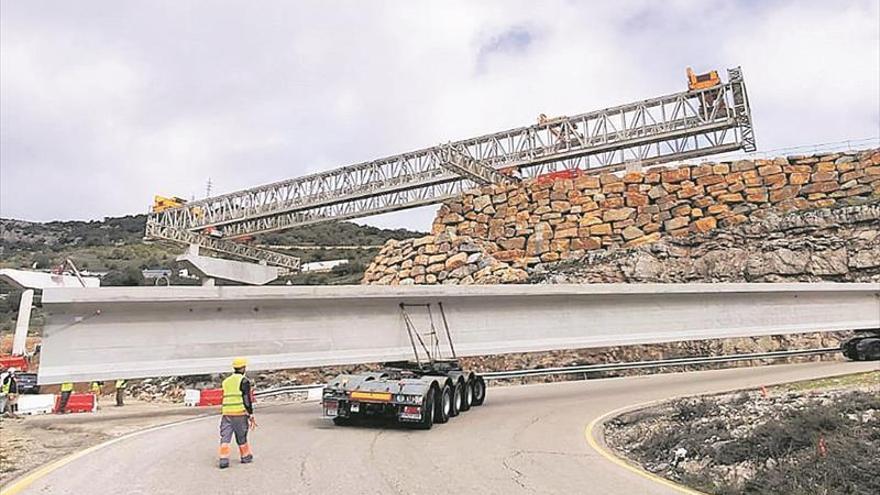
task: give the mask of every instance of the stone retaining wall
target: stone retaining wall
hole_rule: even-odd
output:
[[[367,269],[362,283],[371,284],[427,284],[516,283],[528,280],[529,270],[540,264],[579,259],[592,250],[610,251],[649,244],[668,236],[677,237],[699,234],[765,217],[768,213],[857,204],[880,198],[880,149],[861,152],[689,165],[674,168],[656,167],[642,172],[590,175],[555,181],[530,180],[518,185],[496,185],[470,191],[441,205],[429,237],[387,242]]]

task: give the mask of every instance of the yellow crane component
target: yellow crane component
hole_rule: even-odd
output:
[[[713,87],[721,84],[721,81],[717,71],[713,70],[703,74],[695,74],[691,67],[687,67],[686,71],[688,79],[688,89],[692,91]]]
[[[177,197],[167,197],[155,195],[152,210],[155,213],[161,212],[166,210],[180,207],[186,204],[187,200]]]
[[[173,196],[171,197],[166,197],[158,195],[155,195],[152,210],[153,213],[158,213],[170,209],[178,208],[183,206],[188,202],[185,199]],[[191,208],[193,214],[200,218],[205,214],[201,207],[195,206]]]

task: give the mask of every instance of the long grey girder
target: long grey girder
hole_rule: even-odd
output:
[[[635,162],[648,165],[738,150],[755,151],[755,144],[747,95],[741,69],[728,69],[728,81],[712,88],[683,92],[574,116],[554,118],[543,123],[490,134],[191,202],[181,207],[150,214],[147,221],[147,238],[186,242],[177,235],[184,231],[199,232],[211,227],[227,240],[319,222],[356,218],[437,203],[483,183],[507,180],[500,175],[488,174],[487,170],[516,169],[526,178],[566,169],[594,170]],[[450,161],[450,147],[460,154],[457,162]],[[461,170],[467,164],[468,173]]]
[[[247,355],[252,370],[278,369],[372,363],[414,358],[404,322],[398,310],[400,303],[419,305],[442,303],[458,357],[693,340],[879,328],[880,324],[880,289],[872,283],[769,283],[763,284],[709,283],[701,284],[588,284],[387,286],[131,287],[45,289],[42,304],[49,317],[44,328],[39,383],[216,373],[227,369],[233,356]],[[430,320],[425,309],[412,307],[409,314],[422,329]]]

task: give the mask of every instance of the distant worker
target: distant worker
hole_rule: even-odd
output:
[[[90,392],[95,395],[95,405],[97,410],[98,403],[102,392],[103,382],[101,381],[93,381],[90,385]]]
[[[234,373],[225,379],[222,383],[223,396],[221,410],[219,460],[219,468],[224,469],[228,467],[231,450],[230,443],[234,432],[239,449],[241,464],[253,462],[253,456],[247,440],[248,430],[257,426],[254,417],[250,382],[245,376],[247,361],[243,358],[234,358],[232,365]]]
[[[61,385],[61,392],[60,403],[58,412],[61,414],[65,414],[67,405],[69,401],[70,395],[72,394],[74,387],[72,382],[66,382]]]
[[[5,395],[6,401],[3,410],[0,410],[0,414],[6,413],[13,417],[16,417],[17,407],[18,385],[15,374],[17,370],[16,368],[11,368],[4,374],[1,381],[0,390]]]
[[[121,379],[116,381],[115,385],[116,393],[116,406],[119,407],[124,406],[124,399],[125,393],[127,386],[127,380]]]

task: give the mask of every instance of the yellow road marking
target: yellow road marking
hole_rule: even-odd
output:
[[[584,433],[587,442],[592,448],[606,459],[613,463],[647,479],[663,485],[678,492],[690,495],[708,495],[704,493],[684,486],[665,478],[659,476],[632,465],[617,456],[595,439],[594,432],[595,427],[602,424],[609,418],[620,414],[626,411],[637,409],[659,402],[660,401],[652,401],[647,403],[627,406],[610,411],[592,420],[586,427]],[[663,399],[664,402],[669,399]]]
[[[12,483],[6,488],[0,491],[0,495],[16,495],[36,481],[77,459],[94,452],[119,442],[148,433],[188,423],[206,419],[218,415],[215,413],[211,413],[193,418],[140,430],[109,440],[64,457],[38,468]]]

